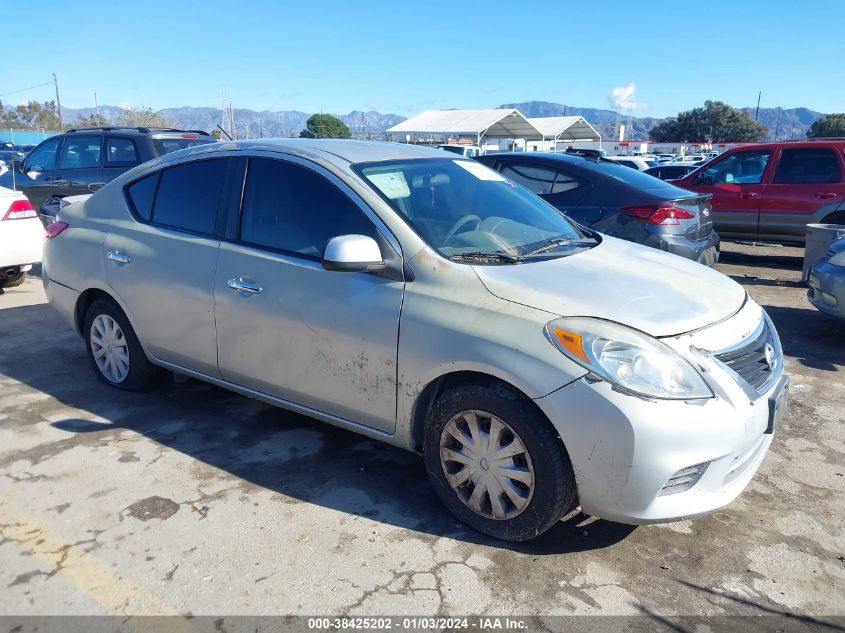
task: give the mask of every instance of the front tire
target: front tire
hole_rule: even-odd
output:
[[[447,390],[436,401],[430,414],[424,437],[424,459],[428,473],[438,495],[450,511],[459,519],[482,533],[508,541],[525,541],[545,532],[576,504],[577,494],[571,464],[563,444],[548,421],[525,396],[504,385],[466,385]]]
[[[93,302],[85,314],[83,334],[85,338],[88,357],[98,379],[109,386],[128,391],[141,391],[154,387],[158,382],[161,371],[148,360],[132,327],[122,310],[112,301],[100,299]]]

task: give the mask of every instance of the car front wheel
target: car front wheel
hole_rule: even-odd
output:
[[[561,441],[551,425],[526,397],[503,385],[467,385],[447,390],[434,403],[424,439],[424,458],[429,476],[441,500],[457,518],[481,532],[503,540],[522,541],[535,537],[551,527],[576,504],[575,482],[569,458]]]

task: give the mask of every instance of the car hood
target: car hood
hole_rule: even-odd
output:
[[[746,293],[740,285],[724,275],[695,262],[651,248],[604,236],[601,244],[587,251],[546,261],[514,265],[480,266],[473,267],[485,287],[497,297],[562,316],[590,316],[618,322],[659,337],[681,334],[704,327],[729,317],[738,311],[745,301]]]

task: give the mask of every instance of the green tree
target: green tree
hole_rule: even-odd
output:
[[[119,114],[115,123],[119,126],[126,127],[139,127],[170,128],[175,127],[174,122],[159,113],[154,111],[150,108],[141,106],[125,109]]]
[[[95,113],[88,116],[81,116],[73,123],[73,127],[80,129],[81,128],[87,128],[98,127],[108,125],[108,123],[102,115],[98,117]]]
[[[340,119],[328,114],[314,114],[306,121],[306,128],[300,132],[300,137],[305,138],[339,138],[348,139],[352,137],[349,129]]]
[[[807,138],[841,137],[845,137],[845,113],[835,113],[833,114],[828,114],[821,118],[813,122],[807,133]]]
[[[666,120],[649,131],[650,140],[658,142],[710,141],[719,143],[730,142],[752,142],[761,140],[767,132],[768,128],[754,120],[746,113],[740,111],[723,102],[707,100],[702,107],[679,113],[676,118]]]

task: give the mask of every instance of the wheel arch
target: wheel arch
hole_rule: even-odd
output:
[[[437,398],[448,389],[465,385],[497,385],[502,386],[513,392],[529,403],[550,426],[560,442],[562,448],[566,450],[565,446],[557,431],[542,409],[521,389],[507,380],[490,374],[475,370],[459,370],[443,374],[430,381],[420,392],[414,402],[411,414],[410,427],[410,437],[412,449],[418,453],[422,452],[423,440],[426,422],[432,407]]]

